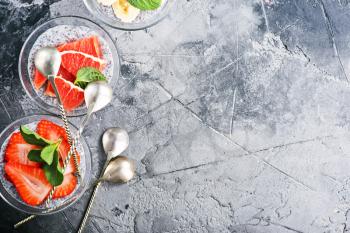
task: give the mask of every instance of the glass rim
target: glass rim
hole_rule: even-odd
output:
[[[103,16],[100,14],[96,13],[96,11],[92,5],[90,3],[91,0],[83,0],[84,4],[88,10],[94,17],[94,18],[100,22],[105,24],[113,28],[126,31],[133,31],[142,30],[146,29],[155,25],[161,21],[169,14],[170,10],[174,4],[176,0],[166,0],[168,1],[164,4],[168,4],[160,12],[158,16],[159,17],[155,16],[151,19],[144,22],[134,23],[124,23],[116,21],[113,22],[112,19],[108,18],[107,16]],[[92,0],[95,1],[97,0]]]

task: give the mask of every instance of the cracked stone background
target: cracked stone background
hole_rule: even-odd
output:
[[[109,31],[120,50],[122,61],[121,77],[116,86],[112,105],[93,116],[96,123],[89,126],[84,135],[92,149],[94,178],[99,174],[104,158],[99,138],[106,128],[113,126],[125,127],[130,133],[130,146],[124,154],[136,160],[139,177],[127,185],[102,184],[95,202],[85,232],[133,232],[137,233],[166,232],[257,232],[350,232],[350,86],[350,0],[178,0],[167,18],[153,27],[143,31],[127,32],[104,27]],[[76,15],[91,17],[80,0],[0,0],[0,130],[13,121],[26,115],[43,112],[26,96],[19,80],[17,68],[19,51],[28,34],[47,19],[62,15]],[[77,203],[68,209],[52,216],[40,217],[15,231],[11,226],[26,215],[9,207],[4,201],[0,200],[0,232],[75,232],[81,219],[91,193],[90,189]]]

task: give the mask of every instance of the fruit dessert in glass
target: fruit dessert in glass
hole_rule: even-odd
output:
[[[34,58],[36,53],[40,48],[47,47],[55,47],[61,55],[61,66],[55,79],[55,83],[61,98],[64,107],[69,115],[81,115],[86,113],[86,108],[84,102],[84,89],[90,81],[105,80],[113,87],[119,75],[119,59],[115,45],[107,32],[97,25],[88,20],[77,17],[61,17],[52,20],[42,25],[31,34],[23,46],[20,57],[19,68],[22,83],[28,95],[38,103],[43,108],[53,113],[58,113],[56,96],[52,87],[45,76],[40,73],[34,64]]]
[[[0,171],[0,193],[3,199],[11,205],[22,211],[35,214],[46,214],[55,212],[65,208],[77,200],[83,193],[90,179],[91,167],[91,161],[89,149],[82,138],[76,148],[76,152],[79,163],[79,168],[81,172],[81,178],[76,177],[76,170],[72,156],[64,170],[64,161],[68,154],[70,148],[65,130],[60,124],[60,119],[52,116],[31,116],[16,121],[6,128],[0,135],[1,146],[0,155],[1,162]],[[53,199],[46,206],[46,201],[50,192],[55,185],[56,188],[53,194]],[[50,211],[51,207],[55,210]]]
[[[151,26],[155,24],[165,17],[168,13],[172,5],[175,0],[84,0],[85,4],[91,13],[97,18],[111,26],[116,28],[128,30],[134,30],[143,29]]]

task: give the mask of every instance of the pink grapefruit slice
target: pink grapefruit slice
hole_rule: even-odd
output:
[[[76,79],[75,76],[70,73],[62,66],[61,65],[59,72],[58,71],[58,76],[60,76],[66,80],[72,82],[72,84],[75,80]],[[50,82],[48,82],[48,84],[44,94],[52,97],[56,97],[54,90]]]
[[[44,85],[47,80],[47,78],[43,75],[35,68],[34,75],[34,86],[36,90],[38,90]]]
[[[81,88],[75,85],[71,82],[66,80],[63,78],[59,76],[58,75],[55,79],[55,83],[57,87],[57,89],[62,101],[62,103],[66,111],[71,111],[75,109],[84,103],[84,90]]]
[[[106,63],[104,59],[103,61],[102,54],[100,44],[96,36],[91,36],[93,37],[84,38],[73,42],[67,43],[57,47],[61,54],[62,60],[62,66],[69,72],[75,76],[80,68],[85,67],[93,67],[102,71]]]

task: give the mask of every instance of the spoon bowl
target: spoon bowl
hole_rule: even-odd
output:
[[[121,154],[124,150],[125,151],[129,144],[129,137],[127,131],[123,129],[116,127],[115,128],[111,128],[107,129],[103,135],[102,140],[104,150],[107,156],[111,158]]]
[[[35,55],[34,60],[35,67],[45,76],[47,77],[51,75],[56,76],[59,70],[61,63],[61,56],[59,52],[56,48],[52,47],[44,47],[39,49]]]
[[[113,93],[112,89],[108,84],[106,81],[95,81],[88,84],[84,91],[84,96],[87,107],[91,113],[100,110],[110,103],[112,99]]]
[[[100,181],[106,181],[114,183],[125,183],[129,181],[134,177],[135,173],[135,165],[133,161],[124,156],[119,155],[111,160],[107,166],[105,171],[103,175],[100,179]]]

